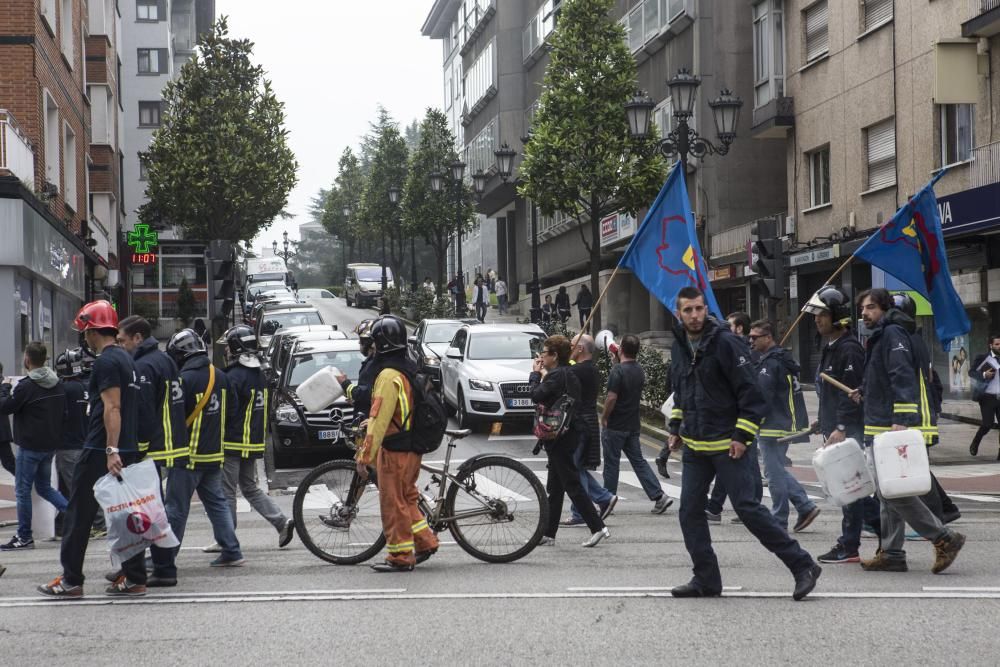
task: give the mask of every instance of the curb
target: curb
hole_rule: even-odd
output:
[[[939,416],[950,420],[967,424],[979,427],[982,423],[980,419],[976,419],[958,414],[954,413],[942,412]]]

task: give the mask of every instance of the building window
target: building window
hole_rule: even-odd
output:
[[[73,12],[73,0],[61,0],[60,5],[60,43],[62,52],[72,70],[74,66]]]
[[[867,190],[874,190],[896,184],[895,163],[895,133],[894,118],[889,119],[865,129],[865,133],[867,156]]]
[[[827,147],[807,154],[809,166],[810,192],[810,206],[815,207],[830,203],[830,151]]]
[[[868,31],[885,24],[893,18],[893,0],[863,0],[861,8],[862,14],[862,31]]]
[[[807,62],[811,61],[826,55],[829,49],[828,30],[828,9],[827,0],[820,0],[803,11],[803,23],[805,31],[805,53]]]
[[[137,49],[138,74],[161,74],[166,73],[167,69],[168,55],[167,49]]]
[[[465,160],[468,166],[467,173],[474,174],[481,169],[485,173],[489,173],[496,161],[494,153],[497,147],[497,119],[493,118],[480,133],[471,140],[467,146]]]
[[[672,102],[672,98],[668,96],[659,104],[654,108],[652,116],[652,123],[658,128],[660,137],[666,137],[673,129]]]
[[[64,126],[63,135],[64,177],[64,198],[66,205],[75,211],[78,207],[77,200],[77,154],[76,136],[67,122]]]
[[[60,162],[60,131],[58,107],[50,94],[45,90],[44,97],[44,136],[45,180],[59,187],[61,167]]]
[[[161,124],[161,117],[162,103],[159,101],[139,101],[139,127],[159,127]]]
[[[40,13],[44,20],[50,33],[54,36],[56,32],[56,10],[57,0],[41,0],[41,4]]]
[[[136,17],[137,21],[148,21],[153,22],[160,21],[162,16],[161,9],[161,4],[164,0],[137,0],[136,11]]]
[[[755,108],[762,107],[773,99],[783,96],[784,61],[783,12],[782,0],[765,0],[753,6],[753,17]]]
[[[969,160],[974,143],[974,106],[970,104],[946,104],[939,106],[940,112],[940,127],[941,165],[944,166]]]
[[[467,72],[464,81],[464,89],[465,103],[471,108],[495,89],[495,55],[494,42],[491,41],[482,52]]]

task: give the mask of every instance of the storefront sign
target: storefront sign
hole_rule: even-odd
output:
[[[132,231],[127,233],[127,243],[133,250],[134,254],[144,255],[150,253],[150,248],[158,245],[158,233],[150,229],[149,225],[140,223],[135,225]]]
[[[618,212],[601,219],[601,235],[600,246],[604,247],[630,237],[635,233],[636,227],[636,219],[626,213],[622,213]]]
[[[840,244],[834,244],[827,248],[817,249],[795,254],[789,257],[790,266],[797,266],[834,259],[840,256]]]
[[[950,236],[988,229],[1000,226],[1000,182],[963,191],[937,199],[942,223],[943,236]]]
[[[729,279],[736,277],[735,265],[728,265],[726,266],[708,270],[708,276],[710,282]]]

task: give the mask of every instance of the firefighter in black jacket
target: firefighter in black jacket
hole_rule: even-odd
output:
[[[360,350],[365,357],[360,368],[357,382],[353,383],[342,373],[335,379],[340,383],[345,395],[352,404],[354,411],[354,420],[356,425],[366,421],[370,412],[372,391],[381,365],[377,362],[371,333],[375,320],[367,319],[359,323],[355,330],[359,337]],[[356,444],[360,445],[364,438],[363,428],[359,430],[355,435]]]
[[[237,325],[225,333],[226,353],[230,363],[226,370],[231,392],[229,400],[237,405],[235,419],[227,421],[224,440],[223,486],[235,527],[237,522],[236,507],[236,494],[237,486],[247,502],[279,532],[279,548],[287,546],[294,534],[294,523],[284,515],[277,503],[258,486],[257,461],[264,455],[269,403],[269,394],[257,355],[258,345],[253,330],[245,325]]]
[[[245,563],[235,531],[231,514],[222,489],[223,437],[226,423],[236,418],[226,375],[211,364],[204,341],[194,330],[184,329],[171,337],[167,344],[167,353],[181,368],[181,381],[184,394],[189,443],[188,457],[176,460],[169,473],[166,495],[166,512],[172,529],[178,540],[182,542],[193,493],[197,492],[212,525],[216,543],[221,544],[222,554],[210,564],[214,567],[238,567]],[[178,580],[175,559],[178,549],[161,549],[153,547],[154,573],[146,585],[155,587],[174,586]]]
[[[921,413],[923,378],[908,332],[886,316],[894,305],[889,292],[878,287],[861,293],[858,298],[864,323],[873,332],[867,342],[865,374],[862,389],[852,395],[855,401],[863,402],[865,445],[870,445],[876,435],[910,428],[919,429],[929,439],[929,419]],[[918,497],[888,498],[881,496],[881,544],[874,558],[862,561],[862,568],[868,571],[904,571],[908,569],[903,547],[905,524],[909,524],[916,532],[934,543],[936,557],[932,572],[938,574],[950,566],[965,543],[965,536],[947,528]]]
[[[860,387],[863,379],[865,358],[864,350],[857,338],[851,335],[850,326],[853,316],[851,299],[836,287],[827,285],[815,293],[803,309],[806,313],[813,314],[818,333],[825,339],[815,381],[816,390],[819,401],[819,429],[826,445],[832,445],[853,437],[860,447],[864,440],[863,432],[864,426],[862,410],[846,393],[827,384],[818,375],[823,373],[851,388]],[[877,528],[879,524],[879,508],[877,499],[868,496],[842,508],[842,533],[833,549],[817,558],[822,563],[860,563],[859,551],[862,529],[866,522]]]
[[[717,557],[713,550],[705,508],[710,483],[717,477],[724,484],[736,513],[746,526],[767,549],[779,557],[795,576],[793,599],[802,600],[815,586],[822,570],[755,497],[752,478],[756,471],[746,454],[749,442],[756,436],[767,405],[756,383],[752,364],[746,345],[720,323],[709,317],[703,293],[694,287],[685,287],[677,294],[675,315],[682,326],[675,331],[676,338],[672,348],[671,385],[674,389],[675,407],[669,426],[671,449],[684,447],[680,519],[685,544],[693,562],[693,578],[689,583],[672,589],[673,597],[715,597],[722,594],[722,582]]]
[[[140,451],[155,462],[158,469],[173,466],[176,461],[187,456],[189,452],[184,394],[177,365],[166,353],[160,350],[158,340],[153,336],[149,322],[140,316],[129,316],[119,323],[118,343],[133,356],[140,387],[140,398],[138,432]]]

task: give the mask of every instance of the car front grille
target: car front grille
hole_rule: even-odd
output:
[[[505,382],[500,384],[501,394],[505,399],[522,398],[531,398],[531,392],[530,385],[526,382]]]
[[[331,409],[327,409],[319,412],[312,413],[306,412],[305,417],[306,424],[314,428],[340,430],[345,426],[350,425],[353,417],[353,408],[346,406],[336,406]]]

